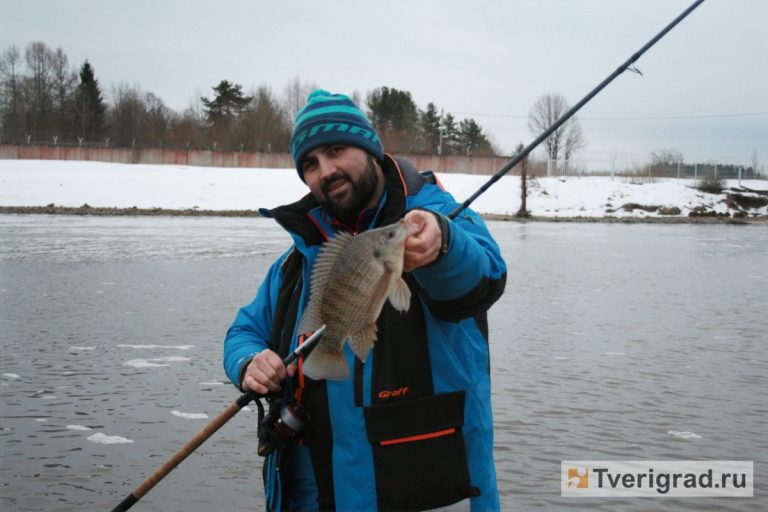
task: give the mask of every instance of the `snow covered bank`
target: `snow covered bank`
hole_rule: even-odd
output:
[[[161,165],[139,165],[76,161],[26,160],[0,160],[0,206],[9,207],[56,205],[66,207],[80,206],[148,209],[255,210],[261,207],[274,207],[294,200],[309,191],[291,169],[214,168]],[[540,178],[529,181],[527,208],[533,216],[549,218],[578,217],[687,217],[691,212],[742,213],[750,217],[768,215],[768,181],[742,180],[740,187],[735,180],[729,180],[726,186],[737,188],[720,194],[708,194],[695,189],[691,180],[661,179],[646,183],[606,177],[571,177],[567,178]],[[472,207],[481,214],[514,215],[520,207],[520,178],[506,175],[473,203]],[[458,174],[438,174],[440,181],[461,202],[488,180],[489,176]]]

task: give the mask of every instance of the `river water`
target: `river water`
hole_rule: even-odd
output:
[[[767,226],[517,223],[489,223],[509,265],[507,292],[490,312],[497,473],[504,510],[768,510],[765,464],[768,460],[768,230]],[[49,511],[110,510],[238,396],[221,369],[221,340],[238,307],[251,300],[270,263],[288,244],[287,236],[268,219],[126,217],[122,218],[0,215],[0,380],[1,412],[0,510]],[[755,498],[734,499],[581,499],[560,497],[560,462],[564,460],[755,460]],[[133,508],[148,511],[221,510],[263,510],[255,434],[256,410],[241,411]]]

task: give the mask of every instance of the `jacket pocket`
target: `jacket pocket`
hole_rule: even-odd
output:
[[[368,440],[372,445],[379,510],[421,510],[445,506],[479,494],[479,490],[470,486],[465,447],[462,433],[465,394],[463,390],[390,404],[364,408]]]

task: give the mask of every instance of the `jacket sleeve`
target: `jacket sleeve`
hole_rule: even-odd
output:
[[[224,352],[223,363],[226,374],[235,386],[239,388],[241,372],[246,364],[251,360],[253,356],[268,348],[269,344],[276,300],[283,276],[281,266],[290,251],[288,251],[272,265],[260,286],[254,301],[240,309],[228,330],[224,342]]]
[[[503,293],[506,281],[506,266],[497,244],[490,234],[483,220],[473,211],[466,209],[451,221],[447,217],[458,205],[449,193],[441,190],[434,198],[419,207],[432,211],[441,216],[440,223],[442,231],[448,230],[447,236],[448,240],[447,250],[433,264],[414,270],[412,274],[422,291],[421,295],[434,315],[442,319],[456,321],[485,312]]]

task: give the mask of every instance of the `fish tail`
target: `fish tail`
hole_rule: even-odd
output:
[[[302,364],[302,371],[304,375],[315,380],[327,379],[330,380],[343,380],[349,378],[349,369],[343,351],[328,350],[323,345],[317,345],[312,351]]]

